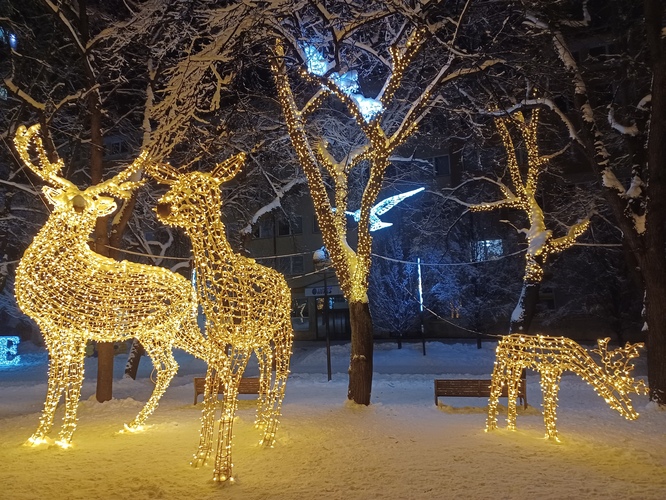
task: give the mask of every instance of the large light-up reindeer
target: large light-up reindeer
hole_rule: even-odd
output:
[[[507,427],[514,431],[516,422],[516,403],[521,374],[526,367],[540,372],[543,398],[543,410],[547,438],[557,440],[556,419],[557,400],[561,375],[566,370],[572,371],[592,386],[611,408],[616,410],[627,419],[634,421],[638,416],[627,393],[647,393],[647,388],[643,380],[636,381],[630,374],[634,367],[629,361],[640,356],[638,350],[643,347],[643,343],[631,344],[627,343],[625,347],[608,351],[609,338],[598,340],[599,348],[591,351],[600,357],[601,364],[597,363],[584,348],[570,338],[512,334],[502,338],[497,346],[495,366],[493,373],[487,421],[487,430],[494,430],[497,426],[498,402],[504,384],[508,386],[508,410]]]
[[[223,408],[218,427],[217,448],[214,470],[214,481],[224,481],[232,478],[231,446],[233,421],[237,405],[238,387],[244,370],[253,351],[258,355],[260,373],[260,395],[258,403],[256,424],[264,429],[261,444],[273,446],[288,373],[293,333],[290,320],[291,300],[290,291],[282,275],[276,271],[258,264],[253,260],[234,253],[226,238],[224,225],[221,219],[222,201],[220,187],[222,183],[234,177],[244,163],[244,154],[239,154],[220,164],[210,173],[197,172],[181,173],[165,165],[148,170],[157,180],[170,185],[170,189],[159,201],[157,208],[158,218],[166,224],[183,228],[191,239],[197,276],[199,300],[206,317],[206,334],[216,353],[224,355],[210,364],[206,379],[200,443],[192,465],[198,466],[205,463],[211,452],[218,389],[221,383],[224,388]],[[271,368],[274,364],[276,378],[271,382]]]
[[[17,301],[22,310],[39,325],[50,356],[47,396],[38,428],[27,444],[43,443],[52,426],[55,410],[63,393],[65,408],[63,425],[56,443],[63,447],[69,446],[76,426],[76,415],[84,372],[85,343],[90,340],[109,342],[137,337],[151,358],[157,372],[156,386],[149,400],[133,421],[126,427],[130,430],[138,430],[155,408],[178,368],[172,353],[172,347],[181,348],[204,360],[209,358],[208,346],[196,323],[196,295],[188,279],[163,268],[115,260],[101,256],[90,249],[88,241],[97,219],[115,212],[116,202],[103,193],[126,199],[140,183],[129,181],[132,174],[151,163],[143,153],[133,164],[113,178],[82,190],[59,175],[64,165],[61,159],[52,164],[44,150],[37,124],[28,129],[20,127],[15,137],[16,147],[24,164],[50,185],[42,188],[53,209],[51,215],[25,252],[16,272],[15,289]]]

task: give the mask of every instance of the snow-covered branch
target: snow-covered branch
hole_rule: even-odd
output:
[[[615,119],[614,108],[610,104],[608,114],[608,122],[613,129],[617,131],[621,134],[631,136],[635,136],[639,134],[638,126],[635,123],[629,126],[622,125]]]

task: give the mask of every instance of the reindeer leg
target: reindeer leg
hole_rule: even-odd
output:
[[[225,382],[225,388],[222,413],[218,426],[217,449],[214,471],[213,480],[221,482],[228,480],[233,480],[232,471],[233,467],[231,454],[232,448],[233,426],[237,403],[238,389],[250,352],[231,346],[231,370],[226,373]]]
[[[267,446],[272,447],[275,441],[275,436],[279,422],[286,383],[289,372],[289,365],[293,338],[290,324],[285,324],[279,333],[282,337],[274,339],[275,347],[274,355],[276,363],[276,371],[275,380],[270,394],[269,401],[264,419],[268,419],[263,438],[259,443]]]
[[[169,346],[157,345],[153,342],[146,342],[145,336],[142,341],[147,353],[151,358],[154,366],[157,372],[156,385],[151,396],[143,408],[131,423],[124,426],[128,431],[136,431],[141,430],[147,418],[152,414],[159,404],[159,401],[178,369],[178,365],[174,358]]]
[[[556,420],[557,398],[562,371],[552,370],[542,370],[541,375],[541,385],[543,396],[544,420],[546,428],[546,438],[559,441],[558,434],[556,428]]]
[[[267,419],[269,399],[271,391],[273,356],[271,345],[259,348],[255,351],[258,357],[260,374],[260,391],[257,403],[257,410],[255,422],[255,427],[262,428],[266,426],[268,422],[268,417]]]
[[[46,443],[46,437],[53,425],[54,415],[64,387],[65,375],[65,369],[63,361],[63,353],[61,345],[57,345],[55,349],[51,349],[51,345],[47,345],[49,349],[50,360],[49,364],[47,393],[42,413],[37,430],[33,434],[25,444],[29,446],[35,446],[41,444]]]
[[[210,363],[207,370],[204,394],[204,406],[202,411],[200,437],[198,448],[191,463],[192,466],[197,467],[205,464],[211,452],[213,443],[214,422],[217,405],[217,396],[221,382],[220,373]],[[221,373],[226,373],[229,369],[225,367]]]
[[[66,369],[68,380],[64,388],[65,400],[65,414],[63,418],[63,425],[56,443],[63,448],[69,448],[73,433],[76,428],[77,418],[76,418],[78,406],[80,398],[81,387],[83,382],[84,372],[85,343],[80,343],[72,347],[74,351],[71,361]]]
[[[517,413],[516,402],[518,395],[518,387],[520,383],[520,378],[523,370],[519,367],[514,365],[514,366],[509,372],[507,384],[508,407],[507,428],[510,430],[516,430],[516,425]]]
[[[486,431],[491,431],[497,429],[497,418],[499,411],[498,409],[499,399],[502,393],[502,387],[505,382],[506,384],[506,376],[505,374],[506,368],[504,360],[496,360],[491,380],[491,389],[488,406],[488,414],[486,424]]]

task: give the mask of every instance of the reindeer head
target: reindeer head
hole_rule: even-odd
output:
[[[40,126],[36,124],[27,129],[24,125],[19,127],[14,139],[16,148],[23,163],[49,185],[42,188],[47,198],[54,207],[54,214],[68,213],[68,222],[78,226],[92,227],[96,219],[110,214],[116,210],[116,204],[114,198],[101,195],[104,193],[124,199],[129,198],[132,191],[143,183],[139,181],[128,181],[129,178],[147,163],[147,154],[143,153],[126,169],[113,178],[82,190],[72,183],[59,175],[65,163],[59,158],[55,163],[50,161],[44,149],[42,140],[38,134]]]
[[[629,362],[639,356],[639,350],[643,347],[643,343],[632,344],[626,343],[625,347],[621,347],[608,352],[608,344],[611,338],[598,339],[599,348],[591,351],[600,356],[602,363],[602,368],[606,376],[606,381],[617,397],[617,401],[622,409],[616,408],[628,418],[635,419],[638,415],[633,408],[631,401],[626,395],[630,393],[647,394],[648,390],[643,380],[636,381],[634,377],[630,376],[635,366]]]
[[[205,215],[212,213],[219,217],[222,201],[220,193],[220,185],[234,177],[243,165],[245,160],[245,153],[240,153],[217,165],[210,173],[200,172],[180,173],[168,164],[154,165],[147,169],[148,171],[158,182],[169,185],[169,190],[158,201],[156,212],[159,220],[168,225],[191,229],[201,224]]]

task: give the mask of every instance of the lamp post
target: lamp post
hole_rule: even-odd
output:
[[[315,269],[320,268],[323,274],[324,297],[324,301],[322,309],[323,315],[323,319],[325,326],[327,365],[327,371],[328,381],[332,380],[331,350],[329,321],[329,316],[328,312],[329,306],[329,302],[327,280],[327,269],[330,264],[330,256],[325,246],[323,246],[313,253],[313,261]]]

